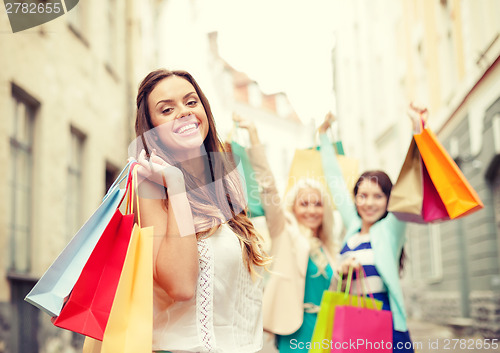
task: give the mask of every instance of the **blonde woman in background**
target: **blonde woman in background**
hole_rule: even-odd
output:
[[[311,340],[323,291],[328,289],[333,272],[331,255],[336,253],[333,237],[333,211],[329,194],[319,182],[311,179],[300,179],[287,194],[283,202],[280,197],[266,157],[264,147],[260,142],[257,131],[253,123],[235,114],[232,119],[238,123],[240,128],[248,129],[251,146],[247,151],[260,189],[260,195],[272,244],[270,250],[273,259],[270,277],[264,290],[263,309],[263,322],[264,330],[276,335],[276,345],[280,353],[287,352],[308,352],[304,345]]]

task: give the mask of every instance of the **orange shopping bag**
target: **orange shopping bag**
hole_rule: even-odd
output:
[[[440,143],[435,135],[429,128],[425,128],[420,134],[415,134],[414,137],[423,161],[430,177],[438,193],[446,208],[451,219],[467,215],[483,208],[484,206],[478,195],[469,183],[459,168]]]

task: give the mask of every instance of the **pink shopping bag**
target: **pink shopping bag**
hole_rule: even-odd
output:
[[[360,296],[356,300],[358,306],[346,305],[337,306],[335,312],[331,344],[331,352],[371,353],[374,352],[392,352],[393,336],[393,330],[392,315],[391,311],[368,308],[363,300],[359,300]],[[362,280],[356,283],[362,282],[365,277],[364,271],[361,267],[361,276],[356,276]],[[371,300],[375,301],[373,294],[370,293]],[[363,287],[363,295],[367,299],[365,290]],[[349,295],[351,301],[355,296]],[[371,307],[375,308],[375,304]]]

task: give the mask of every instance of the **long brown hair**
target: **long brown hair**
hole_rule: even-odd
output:
[[[168,162],[182,170],[185,178],[188,199],[195,219],[196,235],[198,239],[211,236],[224,220],[220,218],[222,213],[230,226],[239,238],[243,251],[244,260],[250,273],[255,274],[254,266],[265,266],[270,260],[262,248],[262,239],[247,216],[242,187],[234,172],[235,166],[227,156],[224,146],[217,134],[214,119],[208,100],[195,80],[188,72],[179,70],[171,71],[164,69],[159,69],[150,73],[144,78],[139,87],[136,101],[137,105],[137,113],[135,125],[136,136],[140,137],[147,155],[155,148],[158,154]],[[211,177],[215,186],[212,192],[199,186],[204,184],[195,176],[188,172],[168,154],[168,152],[159,139],[146,139],[146,133],[155,128],[149,112],[148,99],[149,95],[160,81],[173,76],[183,78],[193,85],[206,113],[209,127],[208,133],[203,143],[209,162]],[[168,209],[168,195],[165,191],[164,208]]]
[[[359,186],[364,180],[369,180],[377,183],[387,198],[387,203],[389,200],[393,185],[391,180],[389,176],[385,172],[378,170],[371,170],[363,173],[359,178],[355,185],[354,190],[354,196],[356,196],[358,192]],[[400,257],[399,264],[400,275],[404,269],[404,265],[406,258],[406,253],[403,247]],[[388,213],[387,208],[385,213],[379,220],[387,217]]]

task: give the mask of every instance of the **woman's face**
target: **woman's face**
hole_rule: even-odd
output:
[[[372,180],[366,179],[359,184],[358,191],[355,200],[357,210],[363,222],[371,225],[378,221],[385,213],[387,209],[387,196],[386,196],[377,182]]]
[[[199,149],[207,135],[209,130],[207,115],[200,99],[197,94],[193,85],[184,78],[176,76],[170,76],[159,82],[151,92],[148,97],[148,106],[152,122],[155,127],[161,141],[171,152],[185,153],[187,151],[195,149]]]
[[[299,190],[293,206],[293,211],[296,218],[299,223],[309,228],[316,233],[323,221],[324,208],[320,191],[316,189],[308,187],[309,188],[303,188]]]

